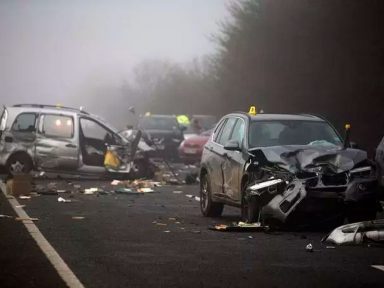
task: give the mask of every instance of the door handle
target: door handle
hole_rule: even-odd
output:
[[[65,146],[69,148],[77,148],[77,146],[73,144],[66,144]]]

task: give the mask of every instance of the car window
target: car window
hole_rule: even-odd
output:
[[[14,131],[21,132],[34,132],[35,130],[36,119],[37,117],[35,113],[23,113],[18,115],[12,126],[12,130]]]
[[[179,125],[176,117],[158,117],[154,116],[152,117],[144,117],[140,119],[139,123],[139,127],[140,129],[149,130],[167,130],[171,131],[179,128]]]
[[[0,126],[0,131],[4,131],[6,127],[7,114],[7,110],[5,109],[4,108],[1,115]]]
[[[225,123],[227,120],[228,119],[223,119],[219,124],[214,131],[213,141],[216,142],[217,142],[220,135],[223,127]]]
[[[39,132],[44,135],[49,137],[62,138],[73,138],[74,134],[74,125],[73,118],[69,116],[47,114],[42,116],[41,124],[39,128]]]
[[[241,146],[243,143],[245,132],[244,133],[245,124],[243,119],[238,119],[234,127],[232,134],[230,138],[231,141],[238,141],[238,142]]]
[[[237,119],[235,118],[229,118],[225,124],[225,125],[219,138],[218,141],[219,144],[224,145],[229,141],[231,134],[232,130]]]
[[[310,145],[333,146],[342,146],[342,141],[335,131],[327,122],[321,121],[282,120],[275,120],[273,121],[255,121],[251,123],[248,138],[249,136],[249,146],[252,147],[280,146],[281,145]]]
[[[116,140],[113,133],[95,121],[85,118],[81,118],[80,120],[80,124],[83,135],[86,138],[95,139],[103,141],[106,143],[111,144],[116,144]]]

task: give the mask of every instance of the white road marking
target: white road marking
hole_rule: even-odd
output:
[[[382,265],[372,265],[371,267],[375,268],[384,272],[384,266]]]
[[[84,286],[52,246],[42,234],[36,225],[30,220],[23,220],[22,222],[30,234],[56,270],[65,283],[71,288],[83,288]],[[13,197],[9,197],[6,193],[6,187],[4,183],[0,181],[0,189],[1,189],[19,218],[30,218],[23,208],[17,208],[15,207],[20,206],[19,202]]]

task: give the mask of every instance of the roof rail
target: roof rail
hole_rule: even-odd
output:
[[[70,107],[61,106],[57,105],[53,105],[37,104],[17,104],[12,106],[13,107],[26,107],[43,108],[47,108],[56,109],[61,110],[59,109],[65,110],[78,112],[89,115],[89,113],[83,110],[78,109]]]
[[[248,118],[252,117],[249,115],[249,113],[242,111],[236,111],[229,113],[232,114],[241,114],[248,117]]]
[[[328,120],[323,116],[318,114],[304,113],[300,113],[299,115],[311,117],[313,118],[316,117],[326,121]]]

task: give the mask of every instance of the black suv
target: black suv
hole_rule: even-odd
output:
[[[342,223],[346,217],[351,221],[374,219],[378,210],[377,191],[377,182],[373,164],[367,157],[367,153],[361,150],[349,148],[348,140],[344,141],[334,127],[324,119],[309,115],[259,114],[254,116],[240,112],[224,116],[217,125],[212,136],[205,146],[202,158],[200,174],[200,205],[203,216],[221,216],[224,204],[241,207],[243,219],[249,222],[288,223],[296,224],[302,220],[311,220],[334,223]]]
[[[153,145],[156,150],[155,156],[160,156],[169,159],[178,159],[178,151],[177,149],[182,141],[184,140],[183,129],[179,124],[175,115],[147,115],[140,118],[139,121],[138,128],[143,131],[143,138],[146,143],[150,145]]]

